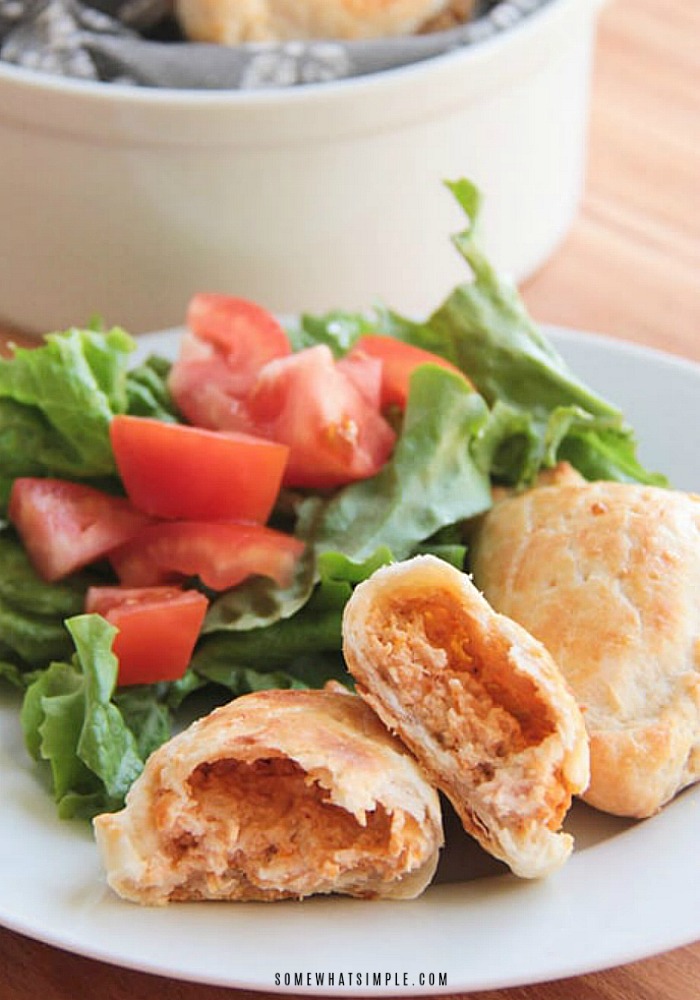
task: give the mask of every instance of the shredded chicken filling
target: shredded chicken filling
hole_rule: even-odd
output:
[[[540,743],[554,728],[546,706],[538,696],[534,683],[526,676],[516,674],[507,661],[507,648],[503,642],[477,636],[448,597],[431,596],[430,600],[410,598],[395,602],[391,613],[382,612],[383,622],[377,640],[390,646],[389,657],[382,657],[393,684],[400,685],[403,700],[408,707],[415,706],[437,742],[446,749],[459,754],[477,782],[491,780],[499,761]]]
[[[309,882],[322,883],[347,873],[369,873],[381,877],[396,869],[397,856],[403,853],[408,871],[413,865],[411,842],[418,842],[418,837],[397,838],[397,826],[417,823],[410,817],[393,817],[380,805],[366,814],[364,826],[350,812],[329,802],[326,791],[309,777],[297,763],[281,757],[270,757],[249,763],[230,759],[200,765],[188,779],[194,803],[187,830],[180,831],[171,841],[172,855],[184,878],[200,879],[204,869],[210,878],[236,879],[265,891],[274,883],[290,896],[308,890]]]

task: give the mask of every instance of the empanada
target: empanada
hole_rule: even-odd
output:
[[[178,19],[189,39],[231,45],[242,43],[316,39],[321,38],[352,40],[413,34],[432,18],[446,11],[451,5],[451,0],[176,0],[175,8]]]
[[[412,758],[361,699],[337,686],[331,690],[271,690],[243,696],[202,718],[154,752],[128,794],[124,810],[95,817],[94,828],[110,886],[124,898],[144,904],[162,904],[176,900],[274,900],[334,892],[363,897],[414,898],[425,888],[434,873],[443,836],[439,800]]]
[[[567,679],[582,709],[590,738],[591,780],[584,799],[599,809],[628,817],[651,816],[681,788],[700,778],[700,497],[660,488],[608,482],[542,486],[498,503],[484,518],[476,535],[472,565],[476,582],[494,608],[518,621],[545,644]]]
[[[397,733],[419,760],[429,780],[448,796],[466,829],[492,854],[507,863],[515,873],[526,878],[544,875],[561,865],[572,851],[572,837],[559,830],[573,794],[582,791],[588,780],[588,747],[581,712],[547,651],[520,626],[493,611],[465,574],[438,558],[426,555],[385,567],[357,587],[346,607],[343,626],[345,660],[361,694],[391,730]]]

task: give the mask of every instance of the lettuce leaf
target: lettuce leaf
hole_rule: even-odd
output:
[[[90,817],[101,811],[111,811],[120,807],[129,788],[143,768],[142,749],[150,753],[154,740],[149,737],[138,739],[127,723],[124,715],[113,701],[117,675],[117,662],[111,650],[115,629],[99,615],[81,615],[67,620],[66,626],[75,644],[76,653],[71,662],[54,662],[36,678],[26,691],[21,709],[21,721],[27,749],[36,760],[47,763],[52,788],[59,815],[64,818],[75,816]],[[149,711],[144,715],[151,729],[154,721]],[[138,716],[132,708],[129,714],[133,725]],[[161,741],[166,732],[161,727],[157,735]]]
[[[129,370],[126,375],[127,411],[131,415],[155,418],[168,422],[179,422],[180,417],[167,385],[167,379],[171,366],[171,361],[152,354],[141,364]]]
[[[20,613],[0,598],[0,635],[5,646],[13,651],[16,665],[31,669],[44,666],[49,661],[69,654],[71,647],[70,638],[61,620],[55,620],[25,613]]]
[[[18,611],[49,618],[59,621],[77,614],[82,610],[86,588],[97,581],[97,575],[86,572],[78,572],[59,581],[48,583],[38,575],[19,539],[11,531],[0,532],[0,598]]]
[[[665,478],[644,468],[636,459],[636,438],[620,410],[581,382],[529,316],[515,286],[497,274],[483,252],[479,238],[481,196],[476,186],[465,180],[447,184],[466,214],[469,226],[453,240],[471,270],[474,280],[457,287],[425,324],[401,324],[397,317],[391,320],[407,340],[440,353],[466,372],[491,408],[499,408],[498,419],[502,433],[506,429],[502,416],[508,413],[513,433],[504,432],[494,453],[495,467],[502,478],[519,486],[531,482],[542,466],[550,466],[560,459],[568,459],[584,476],[665,485]],[[513,437],[518,441],[517,458],[514,462]],[[504,453],[510,449],[511,462],[504,461]]]
[[[192,669],[201,679],[226,688],[233,697],[264,689],[322,687],[328,680],[335,679],[348,684],[349,678],[341,655],[341,631],[342,609],[327,610],[322,614],[316,614],[313,597],[303,610],[292,618],[279,621],[265,628],[243,632],[221,632],[207,638],[198,648],[193,658]]]
[[[34,436],[34,445],[30,455],[33,466],[41,466],[50,474],[84,479],[115,474],[115,464],[109,441],[109,424],[113,414],[126,411],[126,361],[134,346],[132,339],[120,328],[104,332],[72,329],[63,333],[48,335],[43,347],[32,349],[17,348],[12,359],[0,359],[0,399],[9,400],[30,411],[28,416],[35,431],[39,425],[44,431],[41,441]],[[23,412],[15,410],[15,425]]]
[[[172,730],[172,713],[163,699],[167,692],[168,685],[140,685],[117,690],[113,695],[112,700],[121,714],[128,728],[134,735],[139,756],[145,762],[149,755],[170,737]]]
[[[14,687],[20,690],[24,690],[30,682],[28,679],[29,675],[20,669],[20,667],[14,662],[12,650],[9,659],[4,654],[4,652],[0,652],[0,680],[5,680]]]
[[[107,331],[73,329],[47,335],[44,345],[33,349],[17,348],[13,357],[0,360],[0,507],[5,510],[13,480],[19,476],[54,476],[67,479],[96,480],[98,484],[118,488],[115,464],[109,438],[109,424],[115,414],[127,412],[169,420],[178,419],[165,384],[170,363],[152,358],[130,372],[129,357],[135,346],[133,339],[119,327]]]
[[[282,587],[269,577],[255,576],[230,590],[214,596],[206,616],[202,631],[205,635],[220,629],[242,631],[269,626],[278,620],[291,617],[308,601],[316,581],[316,560],[312,549],[308,548],[306,552],[298,562],[293,580],[288,586]]]
[[[427,320],[417,322],[387,308],[378,308],[371,317],[334,313],[315,318],[303,316],[294,337],[306,346],[314,341],[328,343],[339,356],[369,329],[439,354],[466,373],[489,407],[489,416],[471,450],[482,468],[486,468],[492,478],[519,487],[531,484],[539,470],[566,458],[587,478],[666,485],[665,477],[644,468],[636,458],[636,437],[619,409],[580,380],[529,315],[515,285],[496,272],[483,252],[480,238],[481,194],[474,184],[464,179],[446,184],[466,214],[467,228],[452,240],[471,271],[471,280],[459,285]]]
[[[58,583],[47,583],[38,576],[19,540],[10,531],[0,532],[0,636],[2,648],[0,655],[5,664],[0,669],[0,675],[18,687],[30,682],[35,669],[44,667],[52,660],[72,655],[73,643],[64,623],[65,618],[78,614],[82,611],[86,589],[96,578],[88,573],[78,573]]]
[[[458,376],[438,366],[426,365],[416,370],[411,379],[410,392],[401,433],[391,459],[375,477],[347,486],[327,502],[314,496],[301,505],[297,533],[312,542],[318,552],[337,551],[358,560],[366,559],[380,546],[386,546],[396,559],[402,559],[441,528],[483,512],[491,505],[489,470],[479,464],[471,446],[488,420],[488,409],[483,399]]]
[[[322,344],[328,345],[336,358],[340,357],[348,351],[362,334],[376,331],[376,326],[371,317],[336,310],[329,312],[322,316],[314,316],[310,314],[302,314],[298,321],[289,324],[287,331],[293,350],[297,351]]]
[[[339,552],[328,552],[319,556],[317,567],[318,581],[307,603],[291,617],[277,620],[265,626],[243,630],[221,630],[202,639],[199,643],[192,661],[191,670],[200,677],[226,688],[234,695],[273,687],[290,688],[321,687],[327,680],[334,679],[348,685],[352,684],[341,655],[343,610],[354,586],[371,575],[376,569],[392,560],[392,552],[385,546],[380,546],[363,561],[351,559]]]

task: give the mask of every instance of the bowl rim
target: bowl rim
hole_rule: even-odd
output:
[[[471,43],[409,64],[358,76],[300,86],[263,88],[254,90],[199,88],[156,87],[72,78],[17,66],[0,60],[0,85],[5,81],[30,91],[79,97],[111,103],[129,103],[141,106],[234,106],[259,108],[289,106],[324,100],[335,95],[359,95],[386,86],[400,86],[406,81],[415,81],[436,71],[496,53],[524,34],[536,30],[540,23],[555,16],[564,8],[587,4],[593,11],[605,0],[532,0],[532,7],[522,11],[522,15],[515,24],[499,26],[484,38],[478,38]]]

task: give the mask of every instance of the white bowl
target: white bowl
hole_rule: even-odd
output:
[[[442,180],[469,175],[486,193],[485,242],[497,266],[521,281],[542,263],[564,235],[577,208],[584,175],[588,90],[598,0],[551,0],[513,27],[477,44],[411,66],[344,81],[275,91],[187,91],[71,81],[0,64],[0,261],[2,318],[36,332],[82,323],[95,313],[136,333],[181,323],[188,297],[197,290],[219,290],[254,298],[279,313],[334,308],[365,309],[380,300],[417,315],[432,309],[465,271],[447,237],[464,222]]]

